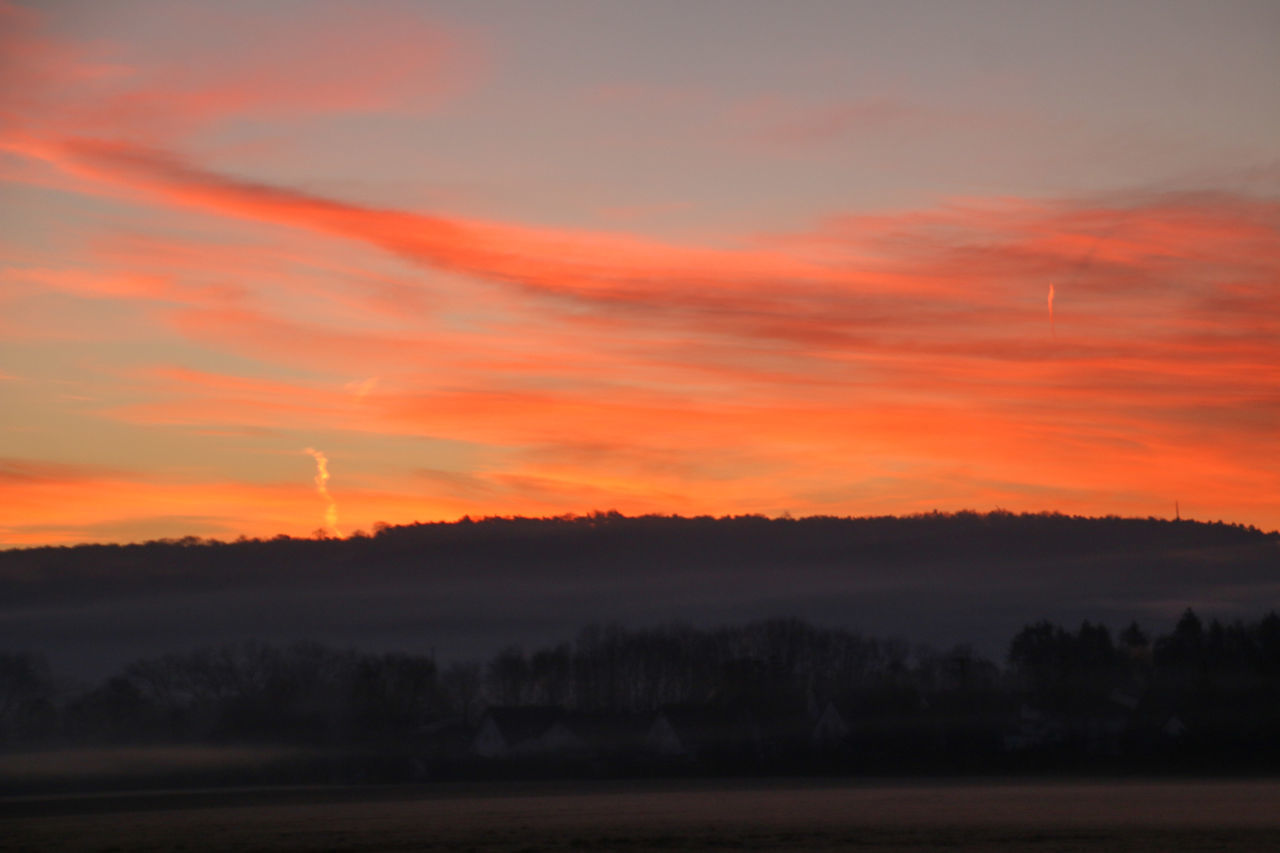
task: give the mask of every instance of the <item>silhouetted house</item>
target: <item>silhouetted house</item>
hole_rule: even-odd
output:
[[[1180,739],[1188,732],[1188,728],[1184,722],[1176,715],[1170,715],[1161,727],[1161,732],[1167,737],[1174,740]]]
[[[674,706],[663,709],[656,714],[646,736],[646,744],[650,752],[663,758],[699,761],[717,761],[755,758],[759,754],[762,738],[760,727],[749,712],[741,710],[700,706]]]
[[[646,751],[646,739],[650,721],[644,716],[633,714],[599,713],[576,713],[565,716],[563,723],[585,742],[593,756],[607,758],[637,758]]]
[[[780,703],[769,707],[752,707],[748,722],[749,751],[765,761],[784,764],[809,757],[813,750],[811,742],[814,720],[803,703]]]
[[[1122,742],[1124,735],[1130,731],[1133,726],[1131,713],[1122,709],[1109,709],[1091,716],[1087,719],[1084,732],[1085,738],[1084,747],[1090,754],[1119,755],[1122,751]]]
[[[1060,745],[1065,742],[1067,734],[1066,722],[1062,714],[1052,714],[1022,705],[1013,724],[1013,730],[1003,737],[1003,748],[1007,751],[1014,751],[1043,748]]]
[[[1139,705],[1139,696],[1134,692],[1120,688],[1116,688],[1111,691],[1108,698],[1111,702],[1130,711],[1134,711]]]
[[[453,717],[431,722],[421,727],[416,734],[420,753],[425,756],[428,769],[434,765],[445,767],[452,766],[467,760],[473,755],[474,730],[466,724],[462,717]]]
[[[834,701],[828,701],[821,709],[812,726],[810,738],[810,745],[817,749],[833,749],[843,747],[847,742],[852,731],[847,710],[843,713]]]
[[[581,754],[589,749],[588,742],[571,728],[568,716],[563,709],[552,706],[520,706],[516,707],[492,707],[482,716],[472,743],[472,753],[483,758],[518,758]]]

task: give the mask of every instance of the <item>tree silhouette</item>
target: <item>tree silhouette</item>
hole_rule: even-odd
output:
[[[43,657],[29,653],[0,653],[0,742],[28,738],[47,730],[47,722],[53,719],[54,686],[47,662]]]

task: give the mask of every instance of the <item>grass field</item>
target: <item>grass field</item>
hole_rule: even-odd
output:
[[[597,786],[516,785],[464,788],[281,789],[137,794],[0,800],[0,851],[49,851],[366,851],[452,850],[501,853],[596,850],[651,851],[754,850],[855,851],[994,850],[1079,851],[1280,851],[1280,781],[1008,782],[922,782],[810,783],[788,780],[774,783],[608,783]]]

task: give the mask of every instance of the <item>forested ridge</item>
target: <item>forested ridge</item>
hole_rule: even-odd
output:
[[[0,578],[9,583],[34,582],[57,572],[58,579],[109,580],[111,571],[126,568],[147,573],[133,579],[161,580],[178,575],[199,576],[212,569],[224,580],[268,563],[284,574],[297,570],[312,572],[331,566],[393,564],[411,567],[404,557],[521,559],[551,564],[564,558],[681,553],[712,559],[771,564],[781,559],[966,557],[976,553],[991,557],[1066,556],[1112,552],[1241,547],[1280,542],[1280,533],[1235,524],[1146,518],[1068,516],[1056,513],[1020,514],[997,512],[930,513],[910,516],[769,518],[755,515],[725,517],[625,516],[613,512],[546,518],[500,517],[377,527],[371,534],[361,530],[346,538],[331,538],[320,531],[312,538],[239,539],[227,541],[189,537],[132,544],[92,544],[0,550]]]

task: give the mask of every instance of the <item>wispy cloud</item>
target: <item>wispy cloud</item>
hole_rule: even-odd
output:
[[[64,188],[126,200],[157,220],[193,212],[201,228],[123,226],[97,234],[74,264],[6,255],[0,273],[14,301],[54,295],[137,307],[136,336],[170,335],[191,345],[179,356],[138,358],[105,371],[95,418],[187,435],[285,436],[296,449],[304,425],[360,438],[413,437],[475,446],[482,462],[343,489],[343,513],[356,523],[485,513],[582,510],[864,512],[999,503],[1010,508],[1153,512],[1190,493],[1241,520],[1261,520],[1260,495],[1280,493],[1280,472],[1268,460],[1280,418],[1280,320],[1275,283],[1280,273],[1280,200],[1254,193],[1131,193],[1061,198],[969,198],[902,212],[826,216],[807,229],[727,237],[714,246],[662,241],[634,234],[362,204],[217,168],[193,129],[249,119],[396,108],[435,98],[456,84],[459,43],[394,6],[360,22],[321,22],[277,57],[256,41],[236,73],[224,78],[201,66],[170,76],[43,39],[30,12],[5,5],[7,59],[17,73],[0,93],[0,143],[10,155],[53,166],[74,181]],[[15,543],[69,511],[89,525],[174,513],[289,530],[314,514],[314,498],[296,484],[190,483],[116,472],[20,469],[0,478],[27,523],[2,534]],[[774,132],[778,144],[814,145],[859,129],[928,120],[908,104],[876,99],[785,116]],[[388,47],[350,74],[303,75],[335,50],[363,57]],[[1054,292],[1052,334],[1045,315],[1045,292]],[[207,12],[184,6],[190,24]]]
[[[304,17],[266,10],[249,23],[240,11],[203,4],[177,3],[165,10],[166,43],[175,47],[169,55],[131,56],[127,46],[107,43],[73,44],[48,36],[39,13],[7,2],[0,9],[0,50],[8,59],[0,99],[9,130],[43,138],[69,132],[116,139],[180,140],[213,123],[234,119],[300,116],[422,108],[461,88],[480,66],[480,49],[472,38],[428,24],[410,5],[381,4],[375,9],[321,5]],[[226,63],[227,54],[234,53],[236,62]]]
[[[733,123],[756,143],[780,150],[804,150],[826,145],[893,138],[904,133],[953,132],[957,127],[974,123],[976,118],[922,105],[905,98],[879,95],[857,99],[819,104],[797,104],[778,97],[763,97],[738,105],[729,113]]]

